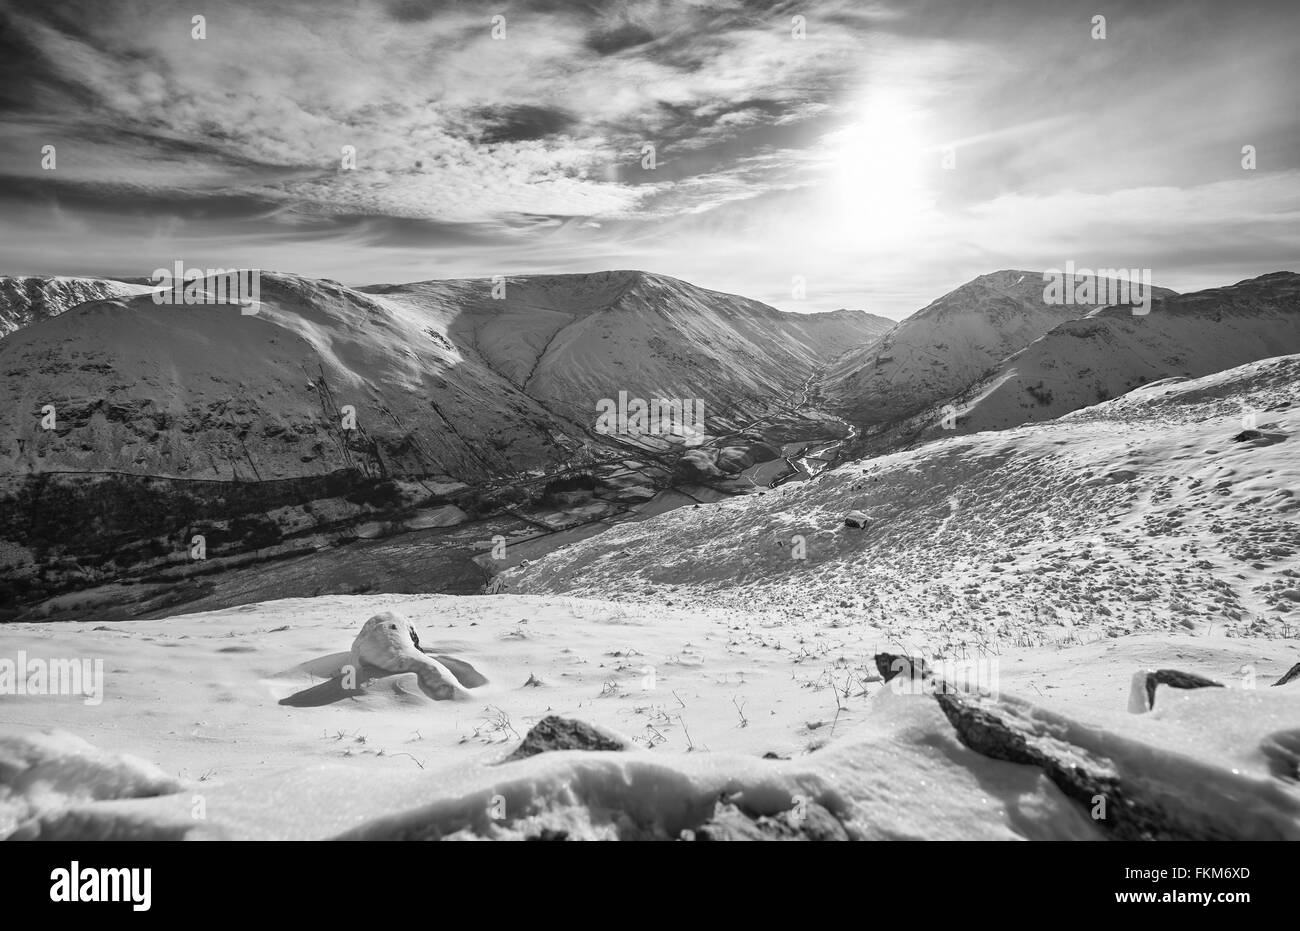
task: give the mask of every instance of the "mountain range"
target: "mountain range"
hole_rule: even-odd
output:
[[[883,455],[941,438],[1056,418],[1163,379],[1193,379],[1236,365],[1300,351],[1300,276],[1286,271],[1186,295],[1155,287],[1150,312],[1049,302],[1040,273],[1009,270],[978,277],[897,323],[857,310],[800,315],[649,272],[627,271],[351,287],[289,274],[262,272],[258,305],[159,303],[144,282],[101,279],[0,279],[0,400],[0,556],[13,583],[0,598],[30,604],[136,573],[208,574],[235,560],[278,558],[416,526],[429,527],[507,513],[547,531],[630,518],[803,478],[851,458]],[[607,434],[595,429],[600,403],[619,397],[698,399],[705,407],[706,451],[683,451],[679,439]],[[196,533],[211,541],[214,560],[200,567],[186,553]]]

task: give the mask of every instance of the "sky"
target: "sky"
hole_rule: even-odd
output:
[[[802,2],[683,0],[472,0],[0,0],[0,274],[146,276],[157,267],[264,268],[360,284],[639,268],[804,312],[856,307],[900,319],[972,277],[1004,268],[1150,268],[1153,283],[1185,292],[1300,266],[1300,2],[1098,0],[821,0]]]

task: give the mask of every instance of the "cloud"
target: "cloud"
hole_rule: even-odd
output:
[[[484,3],[413,0],[204,0],[207,39],[192,39],[191,12],[161,0],[10,0],[0,11],[0,260],[11,271],[62,271],[70,256],[105,271],[162,246],[207,263],[326,270],[357,283],[380,276],[591,270],[605,263],[659,270],[801,310],[856,305],[901,316],[962,280],[996,267],[1048,265],[1096,254],[1169,271],[1168,285],[1275,270],[1295,244],[1292,223],[1300,147],[1293,88],[1300,84],[1300,13],[1294,4],[1151,3],[1112,12],[1105,41],[1090,38],[1092,10],[1067,0],[946,2],[574,0]],[[789,281],[796,274],[809,280],[809,300],[791,302]],[[1257,172],[1242,169],[1241,148],[1258,148]],[[41,165],[46,144],[58,150],[54,172]],[[504,38],[493,37],[495,15],[504,16]]]

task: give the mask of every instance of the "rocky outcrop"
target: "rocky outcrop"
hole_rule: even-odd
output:
[[[875,655],[874,664],[885,682],[889,682],[898,675],[905,675],[913,679],[931,677],[930,673],[923,658],[914,658],[909,656],[883,652]]]
[[[1222,777],[1207,770],[1197,793],[1189,794],[1180,784],[1192,778],[1179,766],[1177,781],[1171,778],[1174,757],[1162,758],[1155,749],[1134,752],[1132,742],[1103,730],[1081,727],[1062,717],[1017,700],[987,698],[937,688],[933,695],[964,745],[987,757],[1038,768],[1068,797],[1086,809],[1099,827],[1115,840],[1285,840],[1288,821],[1294,820],[1295,801],[1274,796],[1261,805],[1261,787],[1247,777]],[[1289,766],[1294,770],[1295,746],[1281,745]],[[1289,819],[1267,809],[1271,804],[1290,811]],[[1145,758],[1149,771],[1141,771],[1136,762]]]
[[[606,732],[582,721],[550,715],[541,720],[528,731],[520,745],[502,762],[511,762],[546,752],[565,750],[618,751],[627,749],[621,740]]]
[[[1129,710],[1139,714],[1154,708],[1157,687],[1161,685],[1179,689],[1193,689],[1209,687],[1223,687],[1222,683],[1217,682],[1200,675],[1172,669],[1142,670],[1134,676],[1130,695]]]
[[[805,801],[788,810],[772,815],[759,814],[735,803],[718,801],[713,818],[691,830],[683,831],[679,839],[693,841],[845,841],[853,839],[843,823],[825,807],[813,801]]]

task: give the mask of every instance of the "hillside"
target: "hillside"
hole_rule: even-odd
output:
[[[1093,308],[1072,304],[1049,304],[1044,301],[1044,281],[1041,273],[1008,269],[979,277],[944,295],[898,324],[877,342],[842,353],[820,381],[820,392],[830,410],[862,426],[882,425],[913,414],[966,388],[1006,357],[1018,351],[1063,322],[1083,316]],[[1154,295],[1172,295],[1167,289],[1152,288]]]
[[[1285,636],[1300,608],[1300,503],[1295,496],[1300,484],[1300,355],[1258,361],[1196,380],[1149,387],[1046,423],[938,441],[916,449],[844,466],[807,483],[666,514],[560,550],[507,574],[511,592],[613,596],[627,601],[814,613],[832,627],[867,619],[888,631],[890,642],[951,650],[996,641],[1029,642],[1154,630],[1222,630]],[[1242,434],[1242,407],[1258,410],[1258,434]],[[857,509],[867,514],[867,529],[845,527],[845,516]],[[803,559],[792,541],[802,537]]]
[[[1149,315],[1135,316],[1120,308],[1105,308],[1083,319],[1067,321],[1000,363],[991,373],[959,395],[898,426],[895,434],[910,441],[946,436],[942,423],[944,403],[959,411],[954,428],[961,433],[1003,429],[1026,422],[1050,420],[1068,412],[1121,395],[1135,387],[1166,378],[1195,378],[1258,359],[1300,352],[1300,275],[1281,271],[1228,286],[1168,297],[1155,303]]]
[[[704,289],[664,276],[631,270],[579,275],[529,276],[507,279],[502,299],[494,299],[491,280],[432,281],[407,285],[367,287],[361,290],[437,317],[452,343],[465,355],[475,357],[534,398],[578,421],[593,417],[596,401],[627,391],[630,397],[701,398],[709,415],[711,431],[744,421],[801,385],[814,368],[847,346],[871,341],[890,325],[890,321],[857,310],[805,315],[782,312],[757,301]]]

